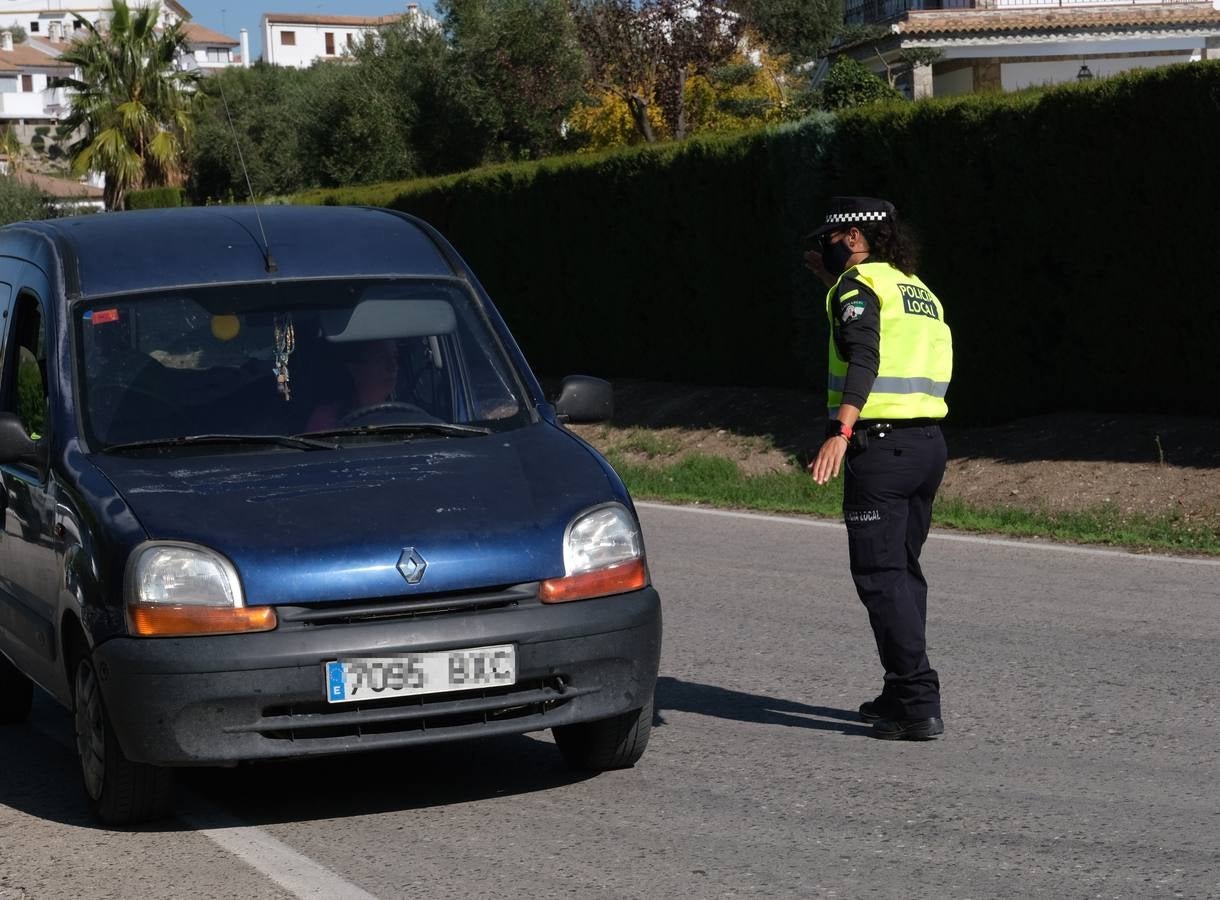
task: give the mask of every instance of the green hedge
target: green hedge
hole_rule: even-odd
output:
[[[183,189],[178,187],[158,187],[131,191],[126,194],[125,204],[128,210],[168,208],[173,208],[185,205],[185,197]]]
[[[1220,63],[1194,63],[1045,91],[874,106],[771,129],[668,146],[494,168],[440,179],[304,194],[294,202],[378,204],[419,214],[446,234],[489,288],[537,371],[554,375],[571,371],[724,384],[819,386],[825,362],[823,292],[800,265],[801,236],[820,220],[830,193],[888,195],[924,240],[923,276],[943,300],[955,334],[956,370],[949,403],[957,420],[980,420],[1072,409],[1189,413],[1215,412],[1220,391],[1220,306],[1209,297],[1220,168],[1207,162],[1207,148],[1220,147]]]
[[[551,374],[583,372],[717,383],[808,384],[824,364],[824,347],[810,353],[811,336],[793,333],[794,317],[821,328],[808,314],[811,284],[793,271],[794,235],[814,213],[793,218],[783,213],[801,188],[784,184],[786,171],[820,164],[833,119],[825,116],[804,123],[728,138],[694,139],[681,144],[494,167],[463,175],[409,183],[313,192],[293,198],[298,202],[378,205],[408,211],[433,223],[454,243],[496,300],[536,371]]]

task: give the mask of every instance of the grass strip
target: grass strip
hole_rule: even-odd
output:
[[[843,480],[838,479],[818,487],[806,473],[795,471],[748,476],[731,460],[694,453],[677,462],[662,466],[630,463],[614,451],[607,455],[635,498],[697,503],[719,506],[840,518]],[[1052,513],[1009,507],[977,507],[956,499],[941,499],[936,502],[933,518],[934,526],[974,532],[1118,546],[1136,550],[1202,553],[1220,556],[1220,532],[1170,516],[1124,515],[1109,507],[1077,512]]]

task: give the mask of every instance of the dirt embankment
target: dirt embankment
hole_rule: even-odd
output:
[[[1083,413],[1041,416],[988,427],[966,428],[945,425],[950,459],[941,494],[984,506],[1012,506],[1053,512],[1113,507],[1123,513],[1178,514],[1186,523],[1220,528],[1220,419],[1209,417],[1158,417]],[[825,415],[823,401],[816,393],[781,389],[717,388],[630,381],[615,382],[616,415],[609,425],[575,426],[595,446],[618,449],[632,459],[664,464],[693,451],[734,459],[746,473],[777,471],[806,464],[820,444]]]

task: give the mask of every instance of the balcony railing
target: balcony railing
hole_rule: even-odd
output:
[[[846,0],[844,20],[847,25],[865,25],[885,22],[912,11],[967,9],[1012,9],[1102,7],[1145,5],[1210,5],[1213,0]]]

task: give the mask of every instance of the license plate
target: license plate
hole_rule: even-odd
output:
[[[328,703],[356,702],[512,685],[516,682],[515,644],[455,650],[402,654],[393,656],[342,659],[324,663]]]

